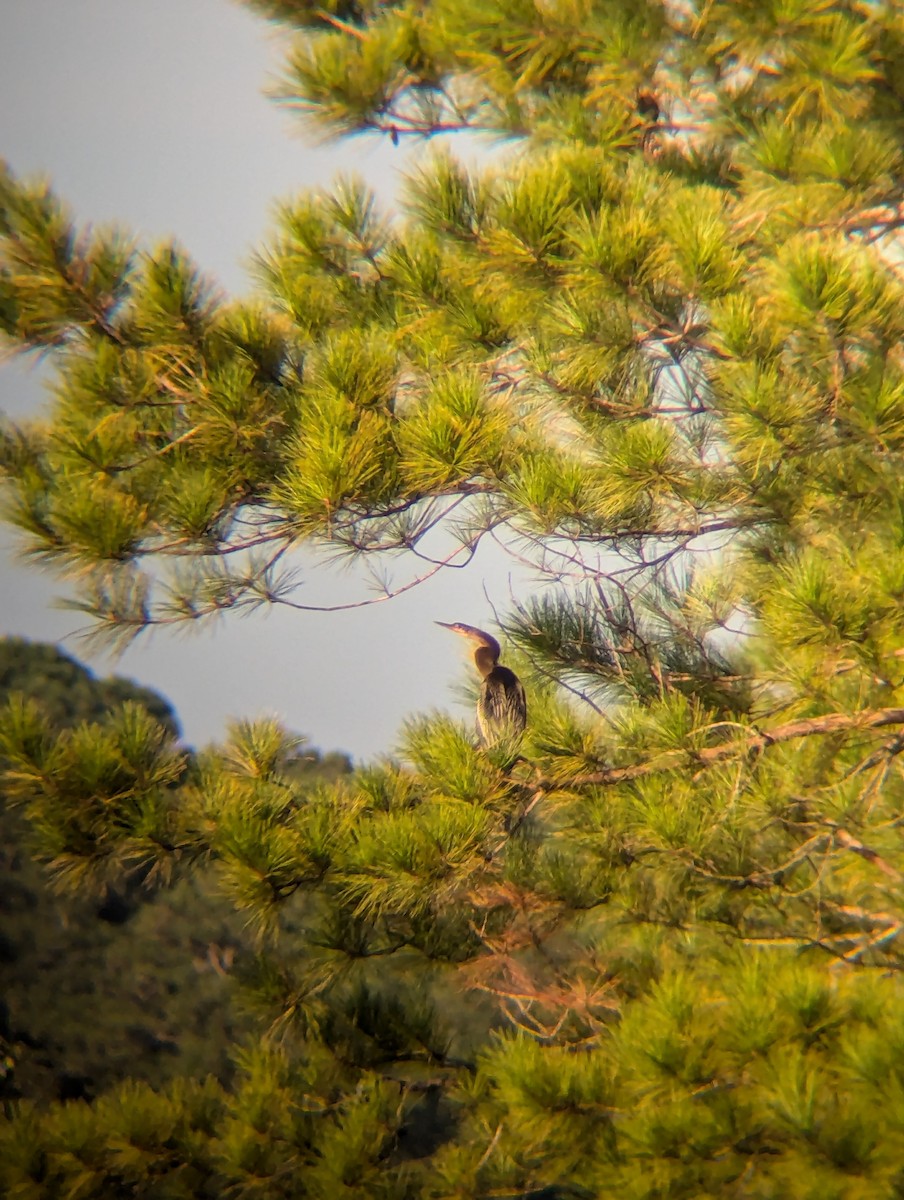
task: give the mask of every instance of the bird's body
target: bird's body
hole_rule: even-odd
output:
[[[505,666],[497,665],[485,676],[480,692],[477,709],[477,729],[481,744],[491,746],[502,737],[520,735],[526,724],[526,701],[523,687],[515,673]]]
[[[475,644],[474,662],[483,679],[477,706],[477,730],[480,743],[485,746],[492,746],[502,739],[519,737],[526,725],[527,709],[524,689],[515,672],[499,664],[500,647],[495,638],[485,632],[463,623],[436,623],[468,639]]]

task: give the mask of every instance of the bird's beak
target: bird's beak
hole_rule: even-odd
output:
[[[454,627],[451,623],[447,623],[438,621],[434,621],[437,625],[447,629],[454,629]]]

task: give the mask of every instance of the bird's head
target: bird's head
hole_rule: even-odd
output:
[[[471,642],[477,648],[487,648],[493,656],[493,661],[497,661],[500,653],[500,647],[498,641],[489,634],[477,628],[462,622],[449,623],[436,621],[436,624],[455,633]]]

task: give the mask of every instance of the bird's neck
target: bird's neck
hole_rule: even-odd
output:
[[[478,670],[482,677],[488,676],[498,662],[499,654],[499,650],[486,646],[481,646],[476,649],[474,656],[474,660]]]

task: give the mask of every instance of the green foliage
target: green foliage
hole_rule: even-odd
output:
[[[503,442],[508,424],[508,414],[500,407],[494,411],[486,405],[478,377],[469,370],[459,373],[449,373],[433,384],[423,406],[403,422],[398,435],[401,466],[416,493],[453,489],[472,478],[492,472],[501,455]]]
[[[132,246],[117,233],[105,230],[77,235],[64,210],[46,184],[37,182],[21,188],[4,162],[0,166],[0,238],[3,244],[3,267],[0,273],[0,309],[3,332],[20,341],[26,349],[63,344],[83,328],[109,332],[116,309],[126,293],[128,276],[132,263]]]
[[[232,1050],[237,1040],[248,1035],[249,1021],[230,1003],[231,973],[251,952],[247,939],[208,879],[185,879],[165,890],[155,890],[135,874],[94,900],[52,894],[45,873],[28,854],[28,830],[8,811],[0,819],[4,840],[0,894],[0,983],[4,999],[0,1029],[5,1062],[2,1096],[8,1112],[17,1097],[36,1103],[101,1095],[129,1078],[159,1087],[180,1076],[203,1079],[210,1072],[226,1082],[233,1074]]]
[[[6,638],[0,644],[0,687],[9,702],[2,737],[19,755],[6,763],[6,807],[0,814],[3,845],[0,891],[0,1035],[5,1067],[0,1093],[7,1105],[17,1096],[37,1101],[100,1095],[130,1077],[159,1087],[172,1078],[215,1074],[225,1083],[234,1073],[232,1054],[236,1040],[247,1035],[249,1024],[229,1003],[231,973],[254,957],[251,942],[220,895],[210,872],[186,874],[184,854],[175,846],[161,871],[148,871],[149,859],[115,870],[99,895],[55,895],[30,851],[47,852],[47,839],[64,836],[66,816],[48,804],[40,813],[26,805],[27,822],[11,803],[28,788],[27,765],[50,760],[59,730],[69,729],[74,735],[56,746],[73,754],[76,741],[83,752],[82,769],[102,772],[81,780],[96,800],[104,793],[103,768],[122,771],[123,764],[100,758],[110,747],[103,724],[92,727],[99,736],[92,748],[84,737],[89,725],[120,713],[119,746],[147,784],[167,765],[161,737],[147,737],[154,728],[148,713],[175,735],[176,717],[162,696],[116,676],[102,681],[54,647]],[[239,728],[229,752],[230,770],[272,777],[280,772],[307,784],[347,774],[351,767],[346,757],[301,750],[302,738],[291,738],[270,724]],[[73,784],[71,757],[52,769],[55,792]],[[128,1115],[137,1130],[142,1127],[144,1110]],[[116,801],[107,795],[106,812],[112,817]],[[42,785],[31,775],[31,794]]]
[[[110,638],[294,598],[289,552],[300,544],[410,562],[415,575],[466,564],[488,537],[536,572],[537,586],[501,622],[529,696],[530,725],[519,743],[476,749],[462,728],[438,715],[409,723],[400,759],[313,782],[302,749],[273,722],[245,724],[187,768],[162,727],[131,708],[60,731],[20,700],[4,720],[7,784],[42,854],[73,887],[142,872],[207,871],[256,941],[241,972],[243,1001],[260,1029],[225,1087],[120,1088],[94,1105],[19,1111],[2,1129],[6,1189],[24,1196],[137,1194],[482,1197],[897,1197],[904,1149],[900,998],[902,845],[904,364],[900,266],[904,32],[899,4],[716,0],[700,7],[622,0],[436,0],[420,5],[257,0],[250,6],[296,30],[279,94],[327,132],[427,136],[465,129],[518,143],[486,167],[467,169],[449,152],[426,159],[406,185],[405,219],[389,220],[355,180],[284,201],[257,263],[257,295],[229,303],[172,244],[134,253],[118,235],[78,233],[49,188],[4,175],[0,191],[0,316],[12,347],[43,350],[56,371],[48,419],[2,432],[7,514],[38,561],[77,573],[80,605]]]
[[[6,702],[14,692],[38,702],[43,713],[55,730],[85,722],[97,721],[110,711],[129,701],[137,703],[176,739],[180,732],[176,716],[168,702],[156,692],[118,676],[99,680],[85,667],[54,646],[9,637],[0,639],[0,699]]]

